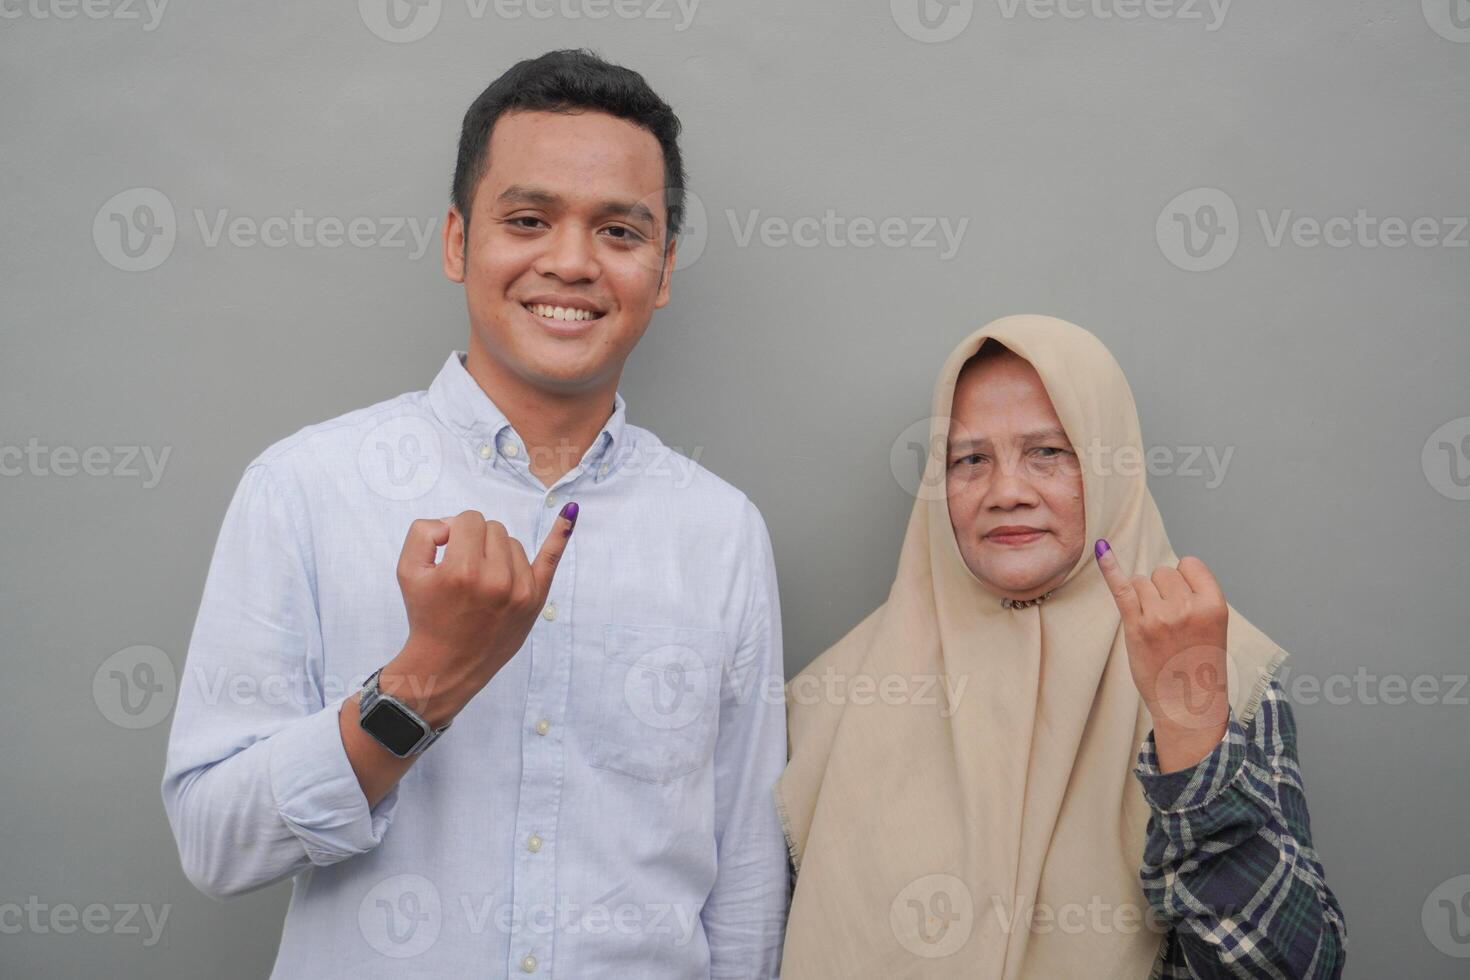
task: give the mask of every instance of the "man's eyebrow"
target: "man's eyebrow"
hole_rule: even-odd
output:
[[[560,196],[545,190],[519,185],[511,185],[499,194],[495,200],[502,203],[527,204],[550,208],[562,207],[565,202]],[[594,212],[597,216],[618,216],[655,225],[655,218],[651,209],[640,201],[629,202],[610,200],[599,203]]]
[[[510,185],[495,198],[500,202],[533,204],[545,206],[553,206],[561,204],[562,200],[559,196],[547,191],[518,185]]]
[[[599,205],[596,212],[599,216],[608,215],[620,216],[632,220],[645,222],[650,225],[656,224],[652,209],[640,201],[629,202],[607,201]]]

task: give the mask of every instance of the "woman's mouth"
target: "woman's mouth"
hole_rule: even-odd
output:
[[[1042,529],[1028,526],[1003,526],[994,529],[985,535],[985,539],[994,543],[1005,546],[1019,546],[1029,544],[1039,539],[1048,532]]]

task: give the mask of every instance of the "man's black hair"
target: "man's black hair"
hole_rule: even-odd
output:
[[[684,209],[684,185],[686,178],[677,139],[682,126],[671,108],[651,89],[639,73],[606,61],[590,50],[563,49],[548,52],[538,57],[518,62],[488,86],[473,103],[464,116],[451,197],[468,230],[474,191],[489,165],[488,157],[490,137],[494,124],[503,113],[515,111],[579,112],[597,111],[628,120],[652,132],[661,146],[664,163],[665,204],[668,217],[668,243],[680,230]]]

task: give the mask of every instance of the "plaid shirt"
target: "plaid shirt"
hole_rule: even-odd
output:
[[[1212,754],[1188,770],[1160,774],[1152,731],[1144,741],[1135,772],[1152,809],[1140,879],[1153,912],[1170,927],[1160,970],[1153,975],[1164,980],[1215,980],[1219,978],[1270,978],[1274,980],[1324,980],[1341,976],[1345,955],[1345,923],[1339,903],[1327,885],[1311,840],[1308,813],[1297,755],[1295,722],[1282,688],[1273,679],[1248,730],[1231,715],[1226,736]]]

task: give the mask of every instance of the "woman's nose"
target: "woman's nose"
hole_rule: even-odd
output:
[[[1039,500],[1039,496],[1036,492],[1023,467],[1018,464],[998,466],[986,496],[986,506],[1008,510],[1020,506],[1035,505]]]

